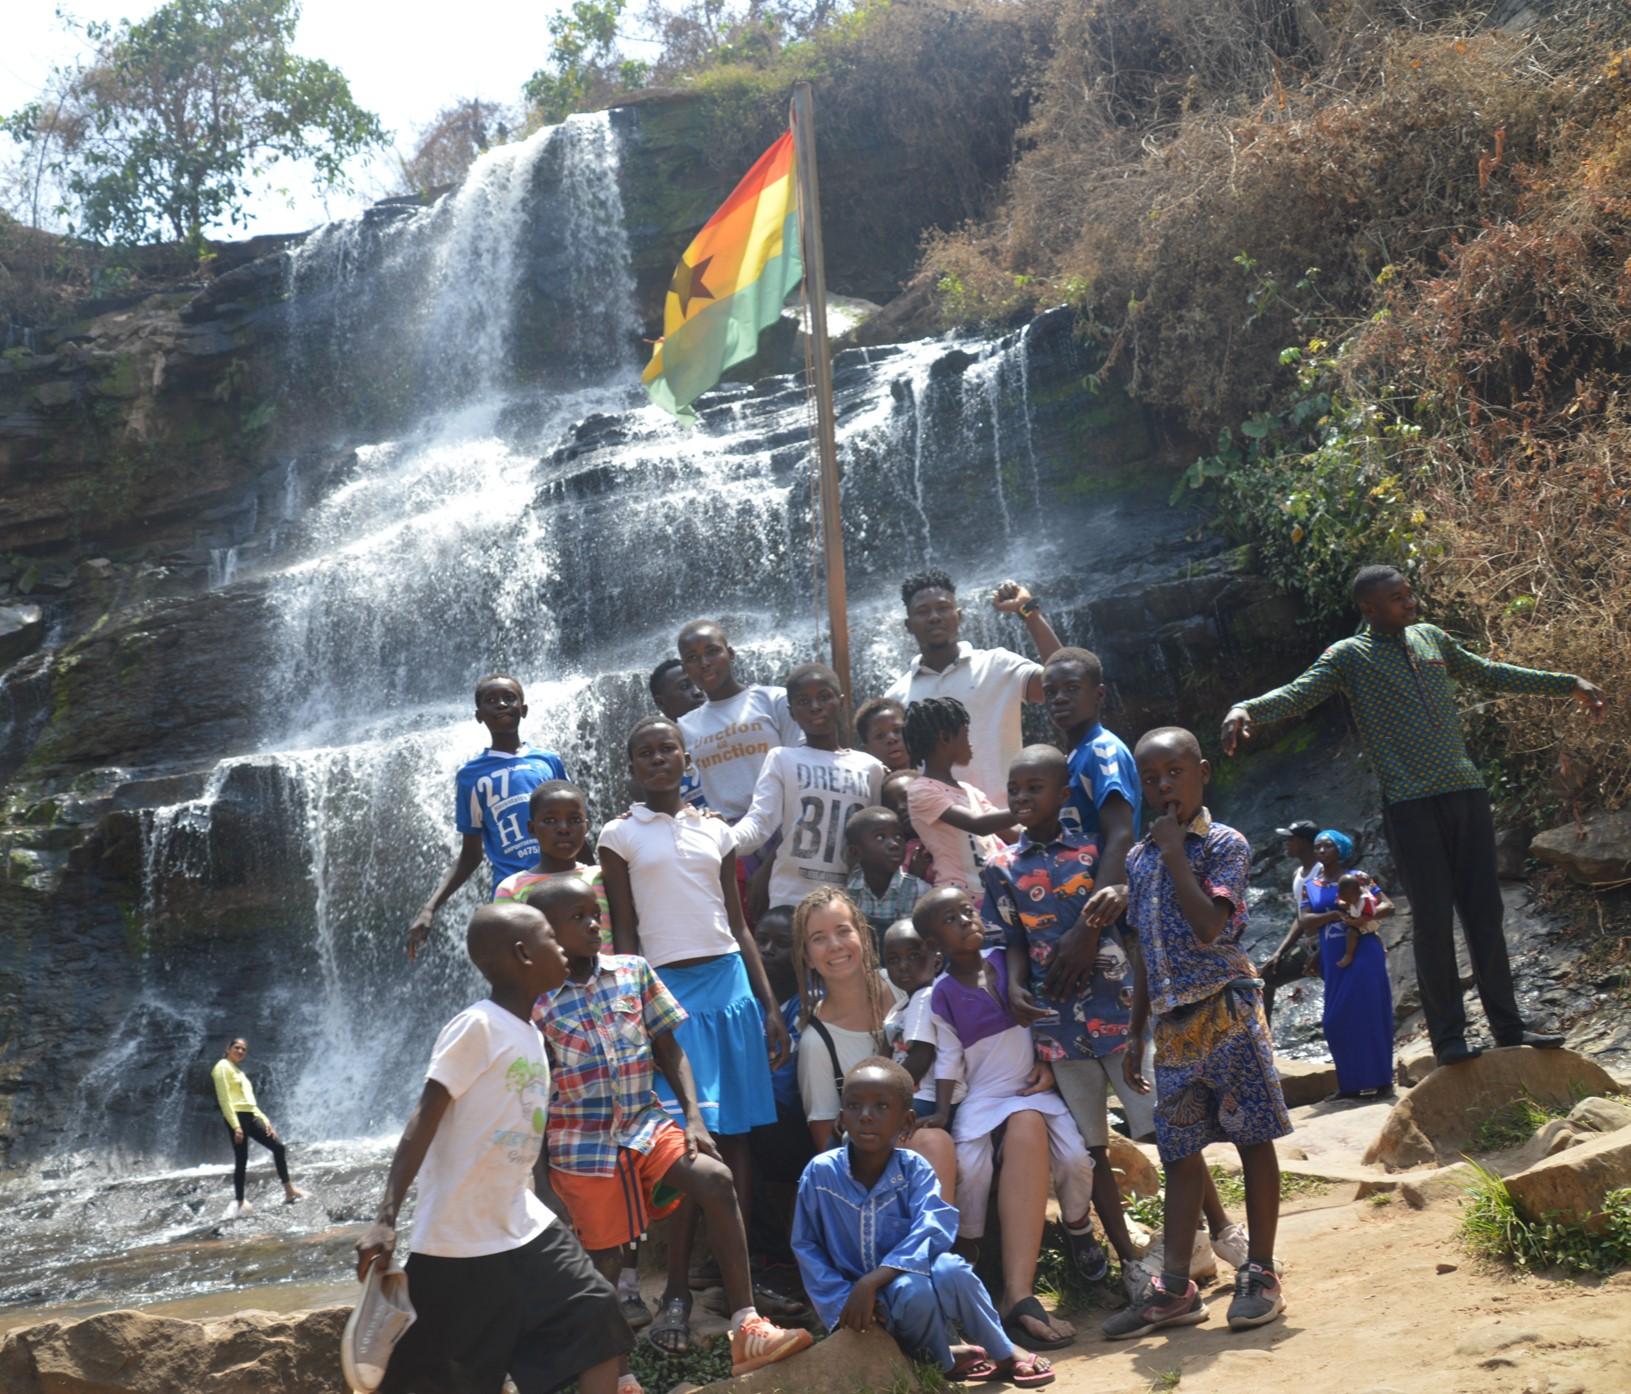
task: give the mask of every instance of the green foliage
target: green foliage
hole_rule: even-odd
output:
[[[1372,398],[1358,399],[1342,393],[1342,351],[1317,337],[1279,351],[1278,364],[1292,372],[1292,381],[1234,429],[1221,429],[1213,452],[1196,459],[1173,486],[1174,504],[1190,491],[1205,491],[1229,535],[1255,545],[1265,571],[1279,586],[1303,599],[1307,621],[1328,629],[1350,617],[1349,580],[1360,564],[1389,563],[1412,575],[1432,552],[1426,511],[1418,504],[1431,471],[1421,446],[1422,428],[1400,407],[1393,411]],[[1318,268],[1309,268],[1288,292],[1271,272],[1256,274],[1256,262],[1243,253],[1233,259],[1253,279],[1245,294],[1248,324],[1271,309],[1304,326],[1313,320],[1306,298],[1315,292]]]
[[[66,95],[53,110],[39,102],[5,119],[5,127],[19,142],[46,142],[53,151],[49,164],[65,192],[76,230],[95,240],[133,243],[166,237],[199,245],[204,227],[222,220],[242,224],[249,180],[278,158],[309,159],[325,186],[344,186],[344,162],[386,138],[376,118],[354,104],[345,77],[325,62],[300,58],[289,50],[300,15],[298,0],[169,0],[143,20],[84,24],[81,32],[96,46],[91,66],[71,74],[58,73]]]
[[[1494,1172],[1479,1166],[1477,1179],[1469,1191],[1459,1232],[1464,1243],[1475,1253],[1529,1270],[1560,1269],[1574,1273],[1608,1274],[1631,1266],[1631,1188],[1612,1191],[1605,1196],[1602,1212],[1591,1228],[1550,1218],[1539,1222],[1526,1221],[1517,1211],[1504,1180]]]
[[[1479,1124],[1471,1139],[1471,1150],[1483,1153],[1503,1150],[1526,1143],[1537,1131],[1553,1118],[1565,1116],[1568,1110],[1550,1108],[1540,1103],[1526,1093],[1506,1103]]]
[[[522,88],[524,97],[546,123],[556,123],[574,111],[583,110],[597,83],[613,78],[624,87],[638,87],[644,82],[644,65],[620,58],[617,52],[618,28],[628,0],[575,0],[568,8],[551,15],[548,24],[551,40],[548,67],[538,69]]]

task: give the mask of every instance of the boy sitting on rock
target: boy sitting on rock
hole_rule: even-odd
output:
[[[875,1321],[883,1325],[910,1356],[933,1362],[951,1382],[1004,1379],[1024,1389],[1047,1385],[1056,1378],[1048,1361],[1016,1347],[1008,1338],[986,1291],[967,1261],[952,1252],[959,1213],[941,1197],[930,1163],[900,1145],[911,1132],[913,1084],[909,1073],[889,1059],[874,1057],[859,1062],[844,1078],[841,1107],[845,1144],[818,1155],[806,1169],[799,1188],[792,1243],[808,1295],[829,1330],[867,1331]],[[978,1344],[952,1346],[947,1323]]]

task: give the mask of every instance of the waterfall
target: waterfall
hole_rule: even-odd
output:
[[[744,677],[772,681],[818,649],[806,400],[796,376],[721,385],[689,430],[648,404],[637,383],[639,333],[613,126],[601,115],[575,118],[482,156],[463,185],[428,208],[395,206],[321,229],[288,259],[287,286],[290,409],[334,412],[349,425],[335,463],[319,479],[290,467],[269,486],[252,566],[269,608],[261,748],[217,764],[197,797],[146,813],[142,919],[153,957],[202,928],[208,932],[129,1026],[133,1040],[177,1028],[154,1014],[187,995],[186,1017],[208,1036],[246,1033],[281,1126],[294,1139],[340,1139],[392,1132],[412,1104],[437,1024],[480,992],[459,928],[486,891],[484,872],[443,911],[432,946],[416,965],[404,961],[406,925],[454,856],[452,774],[486,742],[473,717],[473,681],[487,671],[513,672],[528,692],[523,737],[558,751],[588,792],[596,824],[627,806],[622,738],[649,706],[644,680],[684,621],[709,613],[727,622]],[[1029,338],[1023,332],[1000,341],[932,340],[841,354],[834,371],[850,582],[856,700],[882,690],[906,665],[898,580],[928,563],[949,566],[967,591],[972,642],[1023,644],[1016,627],[973,599],[1011,572],[1031,578],[1070,569],[1084,520],[1058,507],[1045,516],[1027,415]],[[206,1100],[192,1095],[164,1107],[195,1112],[198,1155],[216,1151]],[[185,1156],[185,1128],[172,1119],[153,1135]],[[224,553],[211,584],[245,585]],[[257,992],[233,994],[233,978],[252,970]]]

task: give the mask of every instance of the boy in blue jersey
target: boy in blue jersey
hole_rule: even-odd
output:
[[[545,781],[568,779],[564,765],[558,754],[522,744],[518,729],[528,710],[521,684],[511,676],[494,674],[481,678],[475,689],[475,718],[489,729],[490,747],[463,764],[456,775],[455,824],[463,839],[459,853],[438,887],[409,926],[407,954],[413,961],[431,933],[436,913],[479,867],[484,857],[491,865],[494,891],[506,877],[531,869],[539,858],[539,843],[530,830],[528,806],[532,791]]]
[[[1118,922],[1125,910],[1127,899],[1125,861],[1139,831],[1140,784],[1132,753],[1118,737],[1104,729],[1099,720],[1105,690],[1100,659],[1087,649],[1068,647],[1055,650],[1045,662],[1042,678],[1043,698],[1068,747],[1068,798],[1058,815],[1063,828],[1096,844],[1098,856],[1094,893],[1083,909],[1081,924],[1061,936],[1047,975],[1047,990],[1056,1000],[1075,997],[1090,986],[1101,932]]]

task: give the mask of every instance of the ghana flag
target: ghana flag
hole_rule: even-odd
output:
[[[718,382],[726,369],[756,353],[759,333],[777,320],[786,297],[802,278],[792,132],[786,133],[767,150],[693,240],[677,266],[664,301],[664,336],[656,345],[642,380],[653,401],[683,419],[695,420],[689,404]]]

